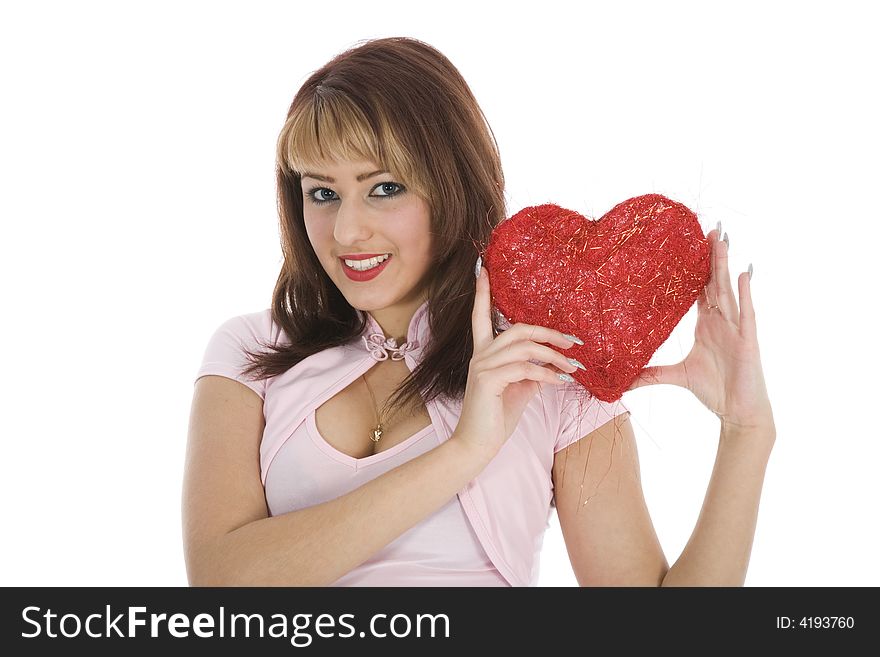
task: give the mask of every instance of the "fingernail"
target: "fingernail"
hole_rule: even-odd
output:
[[[729,249],[729,240],[728,235],[725,231],[723,238],[723,240],[726,244],[728,249]]]
[[[481,256],[478,256],[475,266],[475,277],[479,279],[481,272],[482,260]]]
[[[753,273],[753,266],[751,262],[748,267],[749,280],[751,281]]]
[[[572,383],[575,381],[571,376],[566,373],[557,373],[557,376],[562,380],[567,382]]]
[[[716,227],[717,230],[720,235],[722,230],[722,225],[721,221],[718,221]]]
[[[567,358],[568,361],[573,365],[581,369],[586,370],[585,366],[576,359],[572,358]]]
[[[564,337],[580,345],[584,345],[584,342],[578,338],[572,335],[564,334],[563,335]]]

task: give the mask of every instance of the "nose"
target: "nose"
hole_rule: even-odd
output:
[[[343,199],[338,205],[333,234],[337,244],[353,245],[364,242],[368,242],[372,234],[368,212],[357,204],[357,199]]]

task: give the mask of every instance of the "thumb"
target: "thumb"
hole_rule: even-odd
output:
[[[628,389],[633,390],[637,388],[650,385],[667,384],[685,386],[684,372],[682,363],[674,365],[649,366],[642,369]]]
[[[477,277],[474,302],[472,314],[473,355],[478,354],[492,344],[494,338],[491,317],[491,295],[488,271],[482,265],[482,258],[478,257],[476,268]]]

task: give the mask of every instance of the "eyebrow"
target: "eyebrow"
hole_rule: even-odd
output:
[[[302,172],[301,178],[309,177],[320,181],[332,183],[336,182],[334,178],[328,176],[324,176],[316,173],[306,172]],[[368,173],[364,173],[357,176],[357,181],[359,182],[383,173],[391,173],[386,170],[379,170]]]

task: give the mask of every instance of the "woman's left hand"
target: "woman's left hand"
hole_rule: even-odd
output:
[[[728,243],[720,238],[720,227],[708,234],[711,253],[711,271],[710,280],[697,299],[698,314],[693,348],[683,361],[674,365],[646,366],[629,389],[655,384],[671,384],[689,389],[708,408],[720,418],[723,431],[761,431],[775,437],[775,425],[763,375],[757,339],[755,317],[750,290],[750,275],[746,271],[738,275],[739,307],[733,292],[728,265]]]

